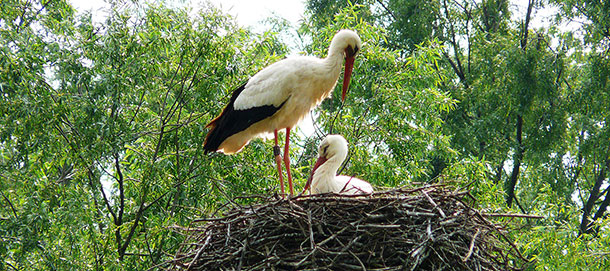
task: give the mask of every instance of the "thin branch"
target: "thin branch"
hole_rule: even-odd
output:
[[[397,17],[394,14],[383,2],[382,0],[377,0],[377,1],[386,11],[394,20],[394,21],[398,21]]]
[[[125,201],[124,184],[124,180],[120,165],[118,154],[115,154],[115,167],[117,172],[118,178],[117,176],[117,181],[119,185],[119,201],[118,220],[118,224],[122,224],[122,220],[124,211]]]
[[[489,217],[511,217],[524,218],[539,219],[543,219],[544,217],[542,216],[525,214],[521,214],[503,213],[481,213],[482,216]]]
[[[9,205],[10,206],[15,218],[18,218],[16,210],[14,206],[10,200],[2,191],[1,189],[0,192],[0,193],[5,200]],[[4,179],[4,176],[3,177]]]
[[[468,84],[466,81],[464,70],[460,59],[459,48],[458,44],[456,40],[456,34],[452,20],[449,12],[449,8],[446,0],[443,0],[443,4],[445,11],[445,15],[449,23],[450,41],[452,45],[454,51],[454,55],[456,62],[455,64],[452,64],[452,66],[458,75],[462,83],[468,89]],[[448,58],[448,55],[445,51],[444,54]]]
[[[477,228],[477,230],[472,239],[470,244],[468,253],[467,254],[462,260],[463,262],[467,262],[470,257],[471,257],[474,247],[475,241],[477,237],[480,232],[480,228]]]
[[[30,21],[28,21],[24,26],[23,24],[25,21],[25,14],[29,5],[31,4],[31,1],[27,0],[29,1],[24,5],[24,9],[22,15],[20,16],[21,20],[16,30],[17,33],[21,31],[22,27],[24,28],[28,27],[31,23],[31,22],[35,20],[38,16],[49,4],[53,2],[53,0],[50,0],[43,4],[43,5],[36,13],[32,18]]]

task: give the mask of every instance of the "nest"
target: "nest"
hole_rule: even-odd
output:
[[[428,186],[414,189],[401,189],[377,193],[370,196],[341,196],[330,194],[297,197],[290,199],[267,199],[265,203],[247,206],[236,205],[221,217],[197,220],[187,229],[180,230],[188,236],[173,260],[166,262],[164,268],[171,270],[317,270],[321,269],[344,270],[513,270],[522,268],[526,262],[515,246],[502,231],[502,227],[489,221],[486,215],[470,207],[467,203],[472,197],[466,192],[452,191],[443,186]]]

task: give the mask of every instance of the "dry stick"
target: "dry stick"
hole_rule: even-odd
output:
[[[469,251],[466,256],[466,257],[461,261],[466,262],[471,256],[474,248],[475,240],[480,232],[480,228],[477,228],[477,230],[472,239],[469,247]]]
[[[341,254],[346,252],[353,254],[350,250],[354,243],[355,243],[363,236],[357,236],[357,237],[351,240],[339,253],[342,253],[335,256],[335,257],[332,262],[331,265],[333,265]],[[358,261],[362,265],[363,265],[359,258],[354,255],[354,256]],[[366,268],[363,268],[363,270],[366,270]]]
[[[182,256],[169,261],[154,265],[145,271],[159,270],[158,268],[162,266],[167,265],[173,263],[174,265],[174,266],[178,264],[180,260],[182,260],[187,258],[191,255],[184,255],[186,256]],[[170,256],[172,255],[166,254]],[[15,270],[17,270],[16,268]]]
[[[357,258],[357,254],[356,256],[351,250],[349,251],[348,251],[358,262],[360,265],[362,269],[363,270],[367,270],[367,269],[364,264],[359,258],[358,256]]]
[[[229,241],[231,238],[231,224],[228,224],[227,227],[227,236],[225,244],[225,246],[228,246],[229,245]]]
[[[304,258],[297,263],[295,267],[298,267],[302,265],[300,264],[302,264],[312,255],[318,250],[318,247],[315,247],[311,252],[307,254]]]
[[[187,271],[190,270],[193,264],[200,256],[202,252],[205,248],[209,242],[212,236],[210,235],[208,235],[208,236],[205,240],[203,245],[202,246],[198,251],[195,256],[189,264],[187,268]]]
[[[446,218],[446,217],[445,213],[442,210],[433,200],[427,193],[425,190],[420,191],[423,193],[428,200],[434,207],[434,208],[438,210],[442,218]]]
[[[308,218],[308,224],[310,239],[310,246],[312,250],[313,250],[315,246],[314,237],[312,227],[312,225],[311,210],[308,210],[307,214]]]
[[[515,251],[520,258],[522,259],[526,259],[521,253],[513,242],[511,242],[509,238],[497,228],[488,220],[484,218],[482,214],[479,211],[472,208],[468,206],[465,206],[474,212],[476,216],[480,218],[483,222],[496,231]]]
[[[241,270],[243,265],[243,261],[245,257],[246,251],[249,241],[249,236],[253,225],[251,222],[250,225],[247,230],[246,233],[246,240],[245,240],[243,245],[239,262],[237,270],[239,271]]]
[[[539,219],[543,219],[544,217],[542,216],[525,214],[521,214],[501,213],[481,213],[482,216],[487,217],[511,217],[526,218]]]

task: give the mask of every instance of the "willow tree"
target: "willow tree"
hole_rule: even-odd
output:
[[[607,208],[610,201],[608,185],[608,41],[608,4],[597,1],[538,1],[516,2],[502,0],[466,1],[371,0],[357,2],[363,13],[358,19],[387,30],[388,35],[380,45],[387,50],[396,50],[402,56],[411,55],[434,40],[441,45],[434,69],[439,76],[438,89],[457,102],[454,109],[442,114],[441,136],[448,139],[450,152],[434,152],[430,159],[418,160],[419,154],[407,152],[399,153],[407,161],[421,161],[423,179],[451,177],[466,181],[483,207],[530,213],[543,213],[549,218],[537,222],[529,221],[534,227],[514,234],[526,247],[527,254],[537,259],[539,268],[594,268],[608,268],[608,261],[595,261],[608,237],[607,229],[602,226],[608,221]],[[310,0],[307,5],[311,18],[310,28],[321,27],[340,12],[335,7],[347,7],[349,3],[330,0]],[[551,24],[542,26],[534,23],[548,8],[561,11],[552,18]],[[582,22],[573,30],[562,27],[564,22]],[[390,142],[409,139],[409,135],[397,134]],[[398,58],[393,61],[409,66],[408,58]],[[565,249],[566,253],[558,256],[552,252]],[[419,87],[419,91],[426,92],[426,87]]]
[[[2,216],[0,253],[3,259],[0,269],[105,269],[109,266],[131,269],[145,269],[165,259],[182,240],[168,228],[176,224],[185,226],[194,214],[200,215],[227,199],[212,184],[214,169],[209,167],[201,148],[205,132],[204,124],[217,110],[217,100],[225,98],[233,85],[285,52],[286,48],[272,32],[256,35],[238,27],[231,18],[208,5],[195,13],[186,8],[172,8],[162,5],[135,5],[124,2],[113,2],[104,23],[93,23],[91,14],[77,15],[66,1],[2,1],[0,18],[1,58],[0,132]]]

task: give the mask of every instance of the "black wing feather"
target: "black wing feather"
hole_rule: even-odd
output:
[[[229,104],[225,107],[220,115],[215,119],[211,121],[208,127],[212,127],[208,134],[204,143],[204,149],[205,153],[217,151],[220,145],[229,137],[248,128],[253,124],[271,116],[277,112],[284,104],[284,101],[278,108],[272,105],[268,105],[242,110],[234,110],[234,102],[244,89],[246,84],[244,84],[233,92]]]

